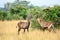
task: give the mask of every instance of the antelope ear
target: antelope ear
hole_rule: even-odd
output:
[[[38,17],[37,20],[38,21],[39,21]]]

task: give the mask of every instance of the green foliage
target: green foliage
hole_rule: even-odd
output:
[[[41,8],[36,6],[37,7],[32,8],[30,11],[31,14],[33,18],[36,18],[41,16],[41,13],[42,9]]]
[[[32,22],[31,27],[34,29],[40,29],[41,28],[39,23],[38,23],[36,19],[33,19]]]
[[[6,19],[7,13],[7,12],[0,11],[0,20],[4,21]]]
[[[16,0],[12,3],[9,3],[9,2],[5,4],[5,8],[4,6],[5,11],[0,11],[0,20],[16,20],[30,18],[28,19],[33,19],[32,22],[32,28],[40,28],[40,26],[37,21],[36,18],[40,17],[44,19],[46,21],[50,21],[54,22],[55,25],[60,25],[60,6],[59,5],[55,5],[52,7],[48,7],[43,9],[43,8],[37,6],[31,5],[27,5],[30,3],[28,1],[24,1]]]
[[[11,15],[11,13],[8,13],[7,18],[6,16],[6,20],[16,20],[20,19],[19,16],[20,15],[13,14],[15,15]]]

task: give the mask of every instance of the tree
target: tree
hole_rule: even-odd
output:
[[[8,11],[10,10],[11,6],[12,6],[10,2],[8,2],[4,4],[4,8]]]
[[[6,19],[7,13],[8,12],[0,11],[0,20],[4,21]]]

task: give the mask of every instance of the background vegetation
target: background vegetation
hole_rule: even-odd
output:
[[[24,19],[28,18],[31,19],[32,23],[32,27],[35,28],[39,28],[40,25],[37,23],[36,18],[39,17],[40,17],[47,21],[52,21],[56,27],[57,28],[60,24],[60,6],[58,5],[54,5],[53,7],[47,6],[49,7],[43,7],[35,6],[31,4],[29,3],[31,2],[25,1],[16,0],[12,3],[7,2],[4,6],[4,8],[0,8],[0,20],[4,21],[5,20],[17,20]]]

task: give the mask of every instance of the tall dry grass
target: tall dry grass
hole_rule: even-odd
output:
[[[56,30],[56,33],[52,32],[44,31],[46,32],[44,32],[40,30],[36,30],[38,29],[31,31],[31,28],[30,28],[28,33],[26,30],[25,34],[22,29],[19,36],[17,33],[17,29],[16,26],[19,21],[3,21],[5,22],[0,21],[0,40],[60,40],[60,31]]]

